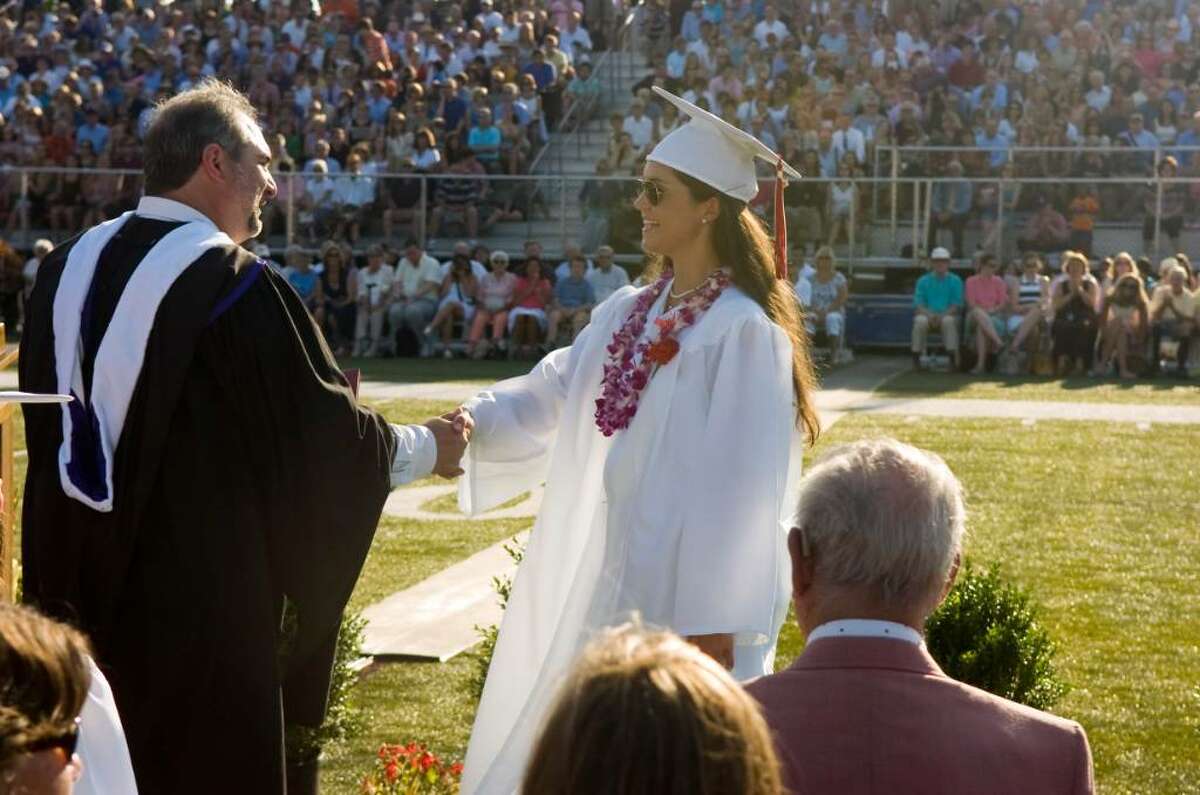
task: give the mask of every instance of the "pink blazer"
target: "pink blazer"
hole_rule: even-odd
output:
[[[819,638],[785,671],[753,681],[746,689],[762,706],[784,768],[784,780],[792,793],[807,795],[938,795],[1076,795],[1093,792],[1092,760],[1086,736],[1080,724],[1011,702],[947,677],[923,647],[891,638]]]

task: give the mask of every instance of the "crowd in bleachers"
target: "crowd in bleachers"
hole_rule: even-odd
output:
[[[283,194],[269,215],[266,234],[281,231],[288,201],[299,209],[298,229],[313,245],[329,237],[356,242],[366,227],[389,236],[397,223],[413,222],[421,188],[403,180],[380,182],[374,174],[454,172],[460,179],[438,181],[429,188],[435,231],[443,222],[460,221],[473,238],[502,209],[510,217],[530,199],[506,194],[529,190],[510,182],[491,192],[473,176],[520,173],[573,102],[591,102],[599,89],[586,64],[596,43],[586,27],[581,0],[452,3],[427,0],[397,3],[345,0],[324,3],[238,0],[232,3],[81,0],[52,4],[13,3],[0,10],[0,161],[10,166],[116,169],[141,169],[140,144],[156,102],[211,76],[243,89],[260,112]],[[109,173],[77,174],[45,172],[23,175],[0,173],[0,221],[9,229],[45,229],[57,240],[133,206],[141,191],[140,177]]]
[[[627,271],[615,262],[612,248],[602,245],[593,256],[585,255],[577,245],[569,244],[564,258],[556,264],[545,259],[541,243],[526,240],[518,262],[510,263],[509,253],[462,241],[454,244],[451,258],[441,263],[410,237],[399,251],[386,244],[372,244],[367,250],[366,266],[358,270],[349,265],[352,255],[348,244],[330,240],[320,249],[320,261],[315,263],[306,248],[291,245],[278,263],[269,248],[259,243],[258,253],[277,266],[302,297],[337,355],[368,356],[407,355],[481,358],[495,356],[530,358],[572,341],[587,325],[592,308],[631,281]]]
[[[1155,185],[1146,185],[1157,161],[1162,177],[1196,176],[1200,166],[1194,147],[1200,144],[1200,58],[1195,42],[1200,33],[1200,4],[1174,0],[1115,2],[1074,0],[1040,3],[956,3],[784,2],[700,0],[690,3],[653,0],[640,7],[641,44],[654,66],[626,113],[613,118],[610,144],[597,173],[637,174],[646,151],[680,122],[671,108],[653,100],[648,87],[658,83],[754,134],[807,174],[836,179],[893,172],[906,176],[961,177],[965,182],[935,190],[931,239],[949,229],[956,257],[964,257],[963,228],[970,222],[983,227],[983,243],[992,243],[999,206],[1020,215],[1022,248],[1062,252],[1072,240],[1085,254],[1095,221],[1144,218],[1143,238],[1149,248],[1157,221],[1175,251],[1184,217],[1200,197],[1200,188],[1167,183],[1160,209]],[[845,239],[852,205],[865,220],[874,204],[849,181],[794,183],[788,190],[794,242],[816,246]],[[1137,178],[1137,185],[1008,184],[1002,197],[991,177],[1013,178]],[[620,227],[623,210],[589,205],[599,220]],[[1041,206],[1070,221],[1050,228],[1036,213]],[[891,145],[950,149],[893,152]],[[900,191],[899,202],[910,205],[912,191]],[[1125,148],[1132,151],[1089,151],[1087,147]],[[1063,147],[1056,151],[1022,151],[1028,147]]]

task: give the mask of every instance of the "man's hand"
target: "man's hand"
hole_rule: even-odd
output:
[[[469,440],[470,434],[474,426],[469,414],[459,409],[454,412],[426,422],[426,427],[430,429],[434,436],[436,444],[436,462],[432,473],[449,480],[460,476],[465,473],[461,466],[461,460]]]
[[[715,660],[728,670],[732,670],[734,663],[734,636],[730,634],[709,634],[711,635],[687,636],[687,641]]]

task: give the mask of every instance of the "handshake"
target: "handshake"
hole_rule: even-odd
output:
[[[432,433],[436,442],[436,462],[432,473],[444,478],[453,478],[463,475],[464,471],[461,467],[461,460],[474,429],[475,423],[469,411],[462,407],[451,412],[426,422],[425,425]]]

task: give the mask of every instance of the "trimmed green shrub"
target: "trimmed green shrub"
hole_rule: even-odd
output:
[[[358,612],[344,615],[337,641],[329,691],[327,711],[324,722],[317,729],[295,724],[285,724],[285,750],[289,764],[302,765],[316,760],[327,745],[356,733],[361,728],[362,713],[360,708],[350,702],[350,694],[359,677],[352,665],[362,657],[363,634],[367,622]],[[289,603],[285,606],[284,639],[289,642],[295,630],[295,614]],[[287,654],[285,642],[282,654]]]
[[[1069,689],[1058,677],[1053,662],[1056,647],[1045,628],[1037,621],[1037,610],[1026,591],[1002,577],[998,566],[993,566],[981,573],[967,565],[945,601],[930,617],[926,625],[926,643],[932,655],[948,676],[1007,699],[1039,709],[1050,709]]]
[[[477,625],[475,628],[480,637],[480,642],[470,654],[474,667],[469,684],[470,690],[476,703],[481,698],[494,651],[499,629],[498,625],[483,627]],[[493,587],[498,595],[501,608],[506,608],[511,593],[512,578],[506,577],[493,577]],[[515,563],[519,564],[523,557],[524,549],[514,541],[504,544],[504,549]]]

